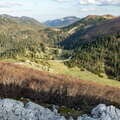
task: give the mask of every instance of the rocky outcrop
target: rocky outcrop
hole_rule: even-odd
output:
[[[96,108],[95,108],[92,110],[91,115],[93,117],[90,117],[86,115],[83,116],[78,118],[78,120],[120,120],[120,110],[116,108],[113,106],[107,106],[103,104],[98,105]]]
[[[57,107],[55,106],[53,106],[54,110],[52,111],[48,109],[34,103],[30,102],[26,103],[28,104],[23,104],[22,102],[14,101],[16,100],[6,99],[2,99],[4,100],[0,100],[0,120],[67,120],[64,116],[60,116],[60,115],[61,114],[57,113]],[[101,104],[92,110],[91,115],[92,116],[84,115],[83,115],[77,118],[77,120],[120,120],[120,110],[116,108],[113,106],[107,106],[103,104]],[[72,116],[71,118],[70,116],[69,120],[73,120]]]
[[[31,102],[29,102],[26,104],[25,105],[21,102],[20,102],[13,100],[7,99],[3,99],[5,100],[0,100],[0,120],[67,120],[62,116],[60,116],[60,115],[53,112],[48,109],[38,105]]]

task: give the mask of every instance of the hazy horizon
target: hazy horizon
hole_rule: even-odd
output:
[[[81,18],[82,18],[88,15],[102,15],[109,14],[113,15],[118,16],[120,15],[119,10],[120,12],[120,1],[118,0],[44,0],[46,1],[38,0],[18,0],[11,0],[13,1],[7,0],[1,0],[0,3],[0,14],[7,14],[9,15],[21,17],[22,16],[26,16],[34,18],[40,21],[41,22],[48,20],[50,20],[62,18],[68,16],[75,16]]]

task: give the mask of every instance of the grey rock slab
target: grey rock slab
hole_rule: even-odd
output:
[[[0,120],[67,120],[64,116],[60,116],[60,114],[55,111],[57,110],[56,106],[53,106],[53,111],[52,111],[37,104],[30,102],[26,103],[28,104],[22,104],[24,103],[15,100],[7,99],[0,99]],[[87,114],[78,117],[77,120],[120,120],[120,110],[111,105],[112,106],[107,106],[103,104],[100,104],[91,111],[91,115],[90,116],[86,115]],[[68,120],[74,120],[71,116]]]
[[[6,99],[2,99],[4,100],[0,100],[0,120],[66,120],[65,117],[58,115],[57,115],[53,112],[48,109],[34,103],[30,102],[24,105],[22,102],[14,101],[16,100]]]

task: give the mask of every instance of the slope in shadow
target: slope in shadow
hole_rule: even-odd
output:
[[[88,110],[89,112],[88,106],[92,106],[93,107],[100,103],[101,103],[108,104],[106,105],[112,104],[118,107],[120,104],[120,93],[119,95],[120,89],[118,88],[111,87],[107,86],[104,86],[86,81],[84,81],[77,79],[71,78],[67,76],[59,75],[54,75],[43,72],[42,72],[28,68],[23,67],[9,63],[0,63],[0,97],[5,98],[22,98],[20,97],[28,98],[33,101],[39,103],[45,103],[63,105],[70,107],[78,108],[79,107],[84,110]]]

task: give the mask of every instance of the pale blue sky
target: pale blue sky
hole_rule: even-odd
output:
[[[106,14],[120,15],[120,0],[0,0],[0,14],[7,14],[15,16],[26,16],[33,17],[38,20],[40,21],[44,21],[50,19],[54,19],[63,17],[68,16],[74,16],[83,17],[89,15],[95,14],[99,15]]]

